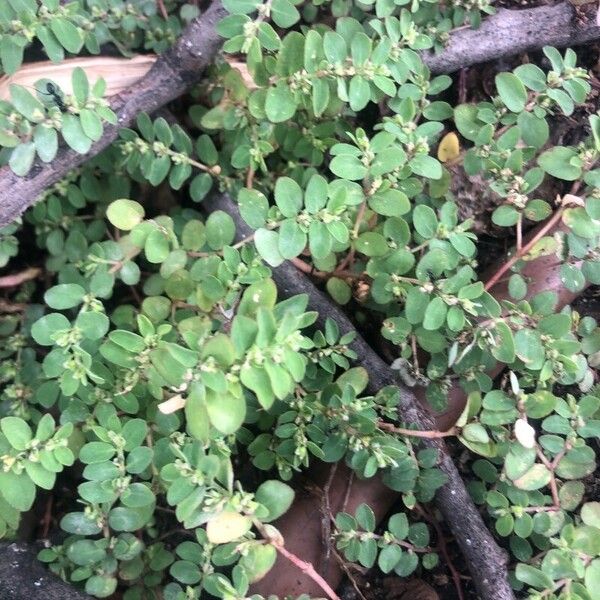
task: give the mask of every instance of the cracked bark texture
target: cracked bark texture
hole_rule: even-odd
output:
[[[206,11],[189,25],[174,46],[162,54],[145,76],[127,90],[111,98],[111,107],[117,115],[118,125],[105,125],[103,137],[93,145],[89,153],[83,155],[62,146],[53,162],[46,164],[37,159],[27,177],[17,177],[7,166],[0,169],[0,226],[6,225],[20,216],[27,207],[34,203],[41,193],[68,173],[102,151],[117,139],[119,129],[130,125],[141,111],[151,113],[180,96],[194,84],[202,79],[204,69],[212,63],[220,48],[223,40],[216,33],[216,23],[227,14],[220,1],[215,0]]]

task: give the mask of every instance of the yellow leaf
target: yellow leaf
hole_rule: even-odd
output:
[[[251,519],[233,511],[225,511],[208,520],[206,531],[208,539],[211,543],[220,544],[231,542],[237,540],[250,530],[252,523]]]
[[[460,154],[460,146],[458,137],[455,132],[450,132],[443,137],[439,144],[437,156],[440,161],[444,163],[456,159]]]

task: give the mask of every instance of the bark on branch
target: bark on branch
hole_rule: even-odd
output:
[[[214,59],[223,41],[216,32],[216,24],[227,14],[219,0],[214,0],[207,10],[190,24],[174,46],[162,54],[147,74],[132,87],[114,97],[111,106],[118,118],[118,126],[106,126],[102,138],[93,145],[89,153],[83,155],[65,147],[61,148],[52,162],[47,164],[37,160],[27,176],[18,178],[7,166],[0,169],[0,226],[6,225],[21,215],[27,207],[33,204],[43,191],[62,178],[70,171],[96,155],[112,143],[117,137],[119,129],[132,123],[140,112],[153,112],[181,95],[194,84],[201,80],[204,70]]]
[[[600,38],[600,28],[591,23],[578,24],[571,4],[565,2],[557,5],[516,11],[500,9],[497,14],[484,20],[480,28],[475,30],[469,28],[456,31],[452,34],[448,47],[439,55],[425,54],[424,59],[433,73],[448,73],[470,65],[552,45],[556,46],[575,45]],[[222,42],[215,30],[215,25],[225,13],[219,0],[215,0],[209,9],[186,29],[175,46],[162,55],[148,74],[126,92],[116,97],[111,106],[118,116],[120,127],[129,125],[141,111],[152,112],[184,93],[190,86],[201,79],[203,70],[215,57]],[[40,196],[42,192],[73,169],[97,154],[116,139],[119,128],[110,126],[88,154],[82,155],[63,147],[51,163],[45,164],[37,161],[27,177],[17,177],[6,167],[0,169],[0,227],[15,219]]]
[[[600,38],[600,27],[596,26],[594,17],[584,23],[578,23],[573,6],[568,1],[552,6],[545,6],[523,10],[499,9],[496,15],[484,19],[479,29],[461,29],[452,34],[449,44],[440,55],[428,54],[423,58],[433,73],[449,73],[464,67],[529,51],[538,50],[547,45],[557,47],[574,46]]]
[[[495,542],[465,487],[464,483],[447,449],[443,439],[424,439],[422,444],[438,451],[440,469],[446,474],[448,481],[436,494],[435,502],[456,538],[473,577],[473,581],[482,600],[512,600],[514,596],[507,578],[507,555]],[[433,418],[427,412],[410,389],[403,385],[389,366],[369,345],[361,336],[357,335],[352,347],[360,358],[360,363],[369,373],[369,393],[375,393],[387,385],[396,385],[400,390],[401,399],[399,408],[403,422],[413,425],[422,430],[432,430],[436,428]],[[355,329],[347,316],[313,285],[311,281],[288,261],[273,270],[273,278],[281,295],[287,297],[299,294],[308,294],[310,307],[319,313],[319,325],[323,326],[325,319],[329,317],[336,321],[343,333]],[[272,593],[280,595],[319,592],[311,589],[311,582],[299,577],[294,578],[295,582],[281,576],[281,570],[274,568],[278,576],[264,580],[259,585],[261,593]],[[223,210],[233,216],[239,238],[247,237],[252,231],[241,218],[235,204],[225,195],[216,195],[204,201],[203,205],[208,211]],[[311,558],[305,556],[292,545],[300,542],[293,537],[286,538],[286,545],[304,559]],[[280,587],[284,579],[288,585],[295,585],[294,589],[284,589]],[[338,572],[336,581],[328,581],[334,588],[342,575]],[[318,511],[311,516],[313,521],[319,521]],[[309,527],[309,521],[302,520],[302,527]],[[393,498],[396,494],[390,490],[388,497]],[[372,481],[366,484],[377,488]],[[312,500],[313,508],[316,500]]]

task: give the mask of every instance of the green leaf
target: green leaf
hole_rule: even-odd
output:
[[[355,245],[357,250],[363,254],[370,257],[381,256],[385,255],[390,250],[385,239],[381,234],[374,232],[365,232],[356,239]]]
[[[329,168],[334,174],[343,179],[348,179],[352,181],[363,179],[367,173],[367,169],[363,164],[356,156],[345,154],[334,156],[330,163]]]
[[[585,286],[585,277],[580,267],[569,264],[562,264],[560,270],[560,280],[568,290],[575,293],[581,291]]]
[[[210,433],[210,422],[208,413],[204,399],[205,399],[204,388],[197,384],[193,384],[190,392],[187,398],[185,406],[186,424],[188,432],[197,439],[204,442],[208,442]]]
[[[80,154],[85,154],[89,152],[92,144],[92,140],[85,133],[78,117],[67,113],[68,114],[63,114],[63,120],[61,129],[61,133],[66,143],[74,150]]]
[[[286,219],[280,226],[278,238],[278,248],[280,253],[283,258],[288,260],[296,257],[305,249],[307,242],[307,235],[293,219]]]
[[[95,535],[101,531],[101,526],[90,516],[82,512],[72,512],[67,514],[61,519],[60,526],[65,532],[77,535]]]
[[[303,205],[303,197],[302,190],[298,184],[292,179],[288,177],[279,177],[275,185],[275,201],[283,216],[289,218],[295,218],[300,211]]]
[[[538,117],[529,112],[523,112],[519,115],[517,123],[521,132],[521,137],[525,143],[539,149],[545,144],[549,137],[549,127],[547,121],[543,118]]]
[[[50,28],[62,46],[70,53],[77,54],[81,50],[83,43],[83,39],[82,30],[78,29],[75,25],[66,19],[62,18],[54,17],[50,21]]]
[[[514,273],[509,279],[508,287],[509,293],[511,298],[515,300],[520,300],[526,297],[527,291],[527,284],[524,279],[521,275]]]
[[[23,62],[24,45],[15,43],[10,37],[12,36],[4,35],[0,37],[0,61],[3,70],[6,74],[11,75],[17,71]]]
[[[408,163],[409,168],[417,175],[431,179],[436,180],[441,178],[443,174],[443,170],[440,162],[436,159],[428,155],[422,153],[418,153]]]
[[[50,313],[37,321],[32,325],[31,334],[34,340],[39,344],[49,346],[54,344],[53,337],[56,333],[70,328],[70,322],[65,316],[59,313]]]
[[[120,498],[123,505],[130,508],[139,508],[151,505],[155,502],[155,497],[151,489],[143,483],[136,482],[129,485],[123,492]]]
[[[206,395],[206,405],[211,424],[220,432],[225,435],[229,435],[236,432],[243,423],[246,413],[246,403],[243,397],[237,397],[230,395],[225,396],[214,393],[209,390]]]
[[[116,577],[108,575],[93,575],[86,580],[85,587],[85,592],[98,598],[107,598],[113,595],[116,590],[118,582]]]
[[[359,75],[354,75],[350,81],[348,94],[350,106],[354,111],[362,110],[368,103],[370,99],[370,85],[366,79]]]
[[[119,531],[132,532],[144,526],[153,512],[153,505],[141,508],[117,507],[110,510],[108,519],[108,523],[112,529]]]
[[[9,165],[11,169],[16,175],[21,177],[26,175],[30,170],[33,164],[35,157],[35,144],[32,142],[27,142],[18,145],[11,152],[9,160]]]
[[[127,199],[120,199],[112,202],[107,209],[106,215],[111,224],[124,231],[128,231],[132,229],[143,220],[145,213],[143,206],[135,201]]]
[[[513,481],[514,485],[518,488],[527,491],[533,491],[541,488],[547,485],[551,478],[551,473],[543,464],[535,464],[524,474]]]
[[[531,329],[521,329],[515,333],[514,337],[516,354],[525,364],[529,369],[534,370],[540,369],[545,359],[545,352],[539,332]]]
[[[541,154],[538,159],[539,166],[546,172],[554,177],[567,181],[573,181],[581,177],[582,171],[580,162],[574,149],[567,147],[557,146]]]
[[[20,451],[24,451],[32,439],[32,432],[30,427],[23,419],[16,417],[9,416],[1,419],[0,422],[0,428],[13,448]]]
[[[77,67],[73,70],[71,78],[73,94],[78,102],[81,104],[85,104],[89,96],[89,82],[85,71],[81,67]]]
[[[352,295],[352,291],[349,285],[344,281],[336,277],[332,277],[327,280],[326,287],[327,291],[336,302],[341,305],[347,304],[351,299]]]
[[[238,201],[240,213],[245,222],[253,229],[258,229],[264,227],[266,223],[269,206],[268,200],[262,193],[254,189],[242,188],[238,194]]]
[[[258,0],[224,0],[223,3],[224,8],[231,14],[249,14],[257,10],[257,7],[261,5],[261,2]]]
[[[244,571],[250,583],[253,583],[263,578],[272,568],[277,558],[277,552],[274,546],[270,544],[264,544],[256,543],[249,547],[247,552],[240,560],[238,564]]]
[[[498,93],[501,99],[508,109],[513,112],[518,113],[524,110],[527,100],[527,92],[523,84],[516,75],[509,73],[501,73],[496,76],[495,80]]]
[[[58,148],[58,136],[55,129],[46,127],[40,123],[34,130],[34,143],[36,151],[40,159],[44,162],[50,162],[55,158]]]
[[[595,527],[600,529],[600,502],[586,502],[581,509],[581,518],[583,522],[587,525]]]
[[[86,292],[84,288],[77,284],[59,284],[47,290],[44,296],[44,300],[48,306],[54,309],[61,310],[72,308],[77,306],[82,302]]]
[[[512,206],[506,205],[502,205],[496,208],[492,214],[492,222],[497,225],[506,227],[515,225],[519,219],[519,212]]]
[[[24,471],[18,475],[12,471],[4,472],[0,470],[0,493],[7,502],[15,509],[22,512],[28,511],[33,504],[36,492],[35,485]]]
[[[539,67],[532,63],[520,65],[514,69],[514,73],[525,86],[534,91],[543,92],[547,86],[547,80],[546,73]]]
[[[423,205],[417,205],[413,211],[413,224],[415,229],[423,238],[428,239],[434,238],[437,232],[438,226],[438,222],[436,214],[429,206]]]
[[[203,247],[206,242],[205,227],[204,223],[197,219],[189,219],[186,223],[183,229],[181,237],[182,245],[185,250],[196,251]]]
[[[36,98],[25,88],[18,85],[12,84],[9,86],[10,92],[11,102],[16,110],[27,119],[35,123],[40,122],[44,117],[46,112],[42,103]]]
[[[388,529],[392,534],[398,541],[403,540],[408,536],[409,529],[409,525],[407,517],[405,513],[397,513],[392,516],[389,520],[388,525]]]
[[[333,64],[345,61],[348,54],[348,51],[343,37],[337,33],[328,30],[323,37],[323,48],[327,61]]]
[[[477,118],[477,114],[478,110],[476,105],[471,104],[462,104],[454,107],[454,119],[458,130],[462,136],[471,141],[476,141],[478,133],[480,132],[482,124]]]
[[[296,111],[296,102],[293,94],[288,87],[282,84],[279,84],[268,89],[265,100],[265,112],[269,120],[273,123],[280,123],[288,120],[293,117]]]
[[[516,568],[515,576],[520,581],[539,590],[553,589],[553,580],[541,571],[541,570],[525,564],[519,563]]]
[[[410,202],[406,194],[398,190],[391,189],[384,192],[375,194],[369,198],[369,207],[376,212],[384,216],[402,216],[410,211]]]
[[[211,213],[205,223],[205,231],[208,244],[213,250],[221,250],[223,247],[231,244],[235,238],[235,223],[230,215],[223,211],[218,210]]]
[[[366,504],[362,502],[357,508],[355,512],[355,517],[358,524],[361,528],[368,532],[374,532],[376,525],[376,519],[372,509]]]
[[[281,254],[279,248],[279,235],[274,231],[260,228],[256,231],[254,237],[254,242],[257,250],[261,256],[270,266],[275,267],[279,266],[285,259]]]
[[[315,220],[311,222],[309,229],[309,247],[314,259],[323,259],[328,255],[331,250],[332,244],[332,237],[326,225],[321,221]]]
[[[270,522],[277,519],[287,511],[291,505],[294,499],[294,492],[292,488],[286,484],[278,480],[270,480],[261,484],[256,491],[255,498],[258,502],[265,506],[268,510],[269,514],[267,519],[260,519],[264,522]]]
[[[295,24],[300,18],[300,14],[294,5],[288,0],[273,0],[271,6],[271,17],[277,26],[283,28],[288,28]]]
[[[83,108],[80,112],[80,120],[83,131],[92,141],[97,141],[102,137],[103,129],[102,120],[96,113],[89,109]]]
[[[445,323],[447,311],[447,304],[437,295],[429,304],[426,309],[423,321],[423,327],[428,330],[437,330]]]
[[[591,600],[600,600],[600,559],[595,559],[586,567],[584,579],[586,590],[590,595]]]

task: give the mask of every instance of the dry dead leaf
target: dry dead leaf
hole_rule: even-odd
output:
[[[77,67],[83,68],[92,84],[101,77],[106,81],[107,86],[105,96],[111,96],[128,88],[144,76],[149,70],[157,59],[156,55],[138,55],[131,59],[110,57],[88,57],[68,59],[57,63],[46,61],[26,64],[13,75],[0,77],[0,100],[10,100],[9,84],[16,84],[32,88],[37,80],[46,78],[56,82],[65,93],[70,94],[72,90],[71,77],[73,70]]]

